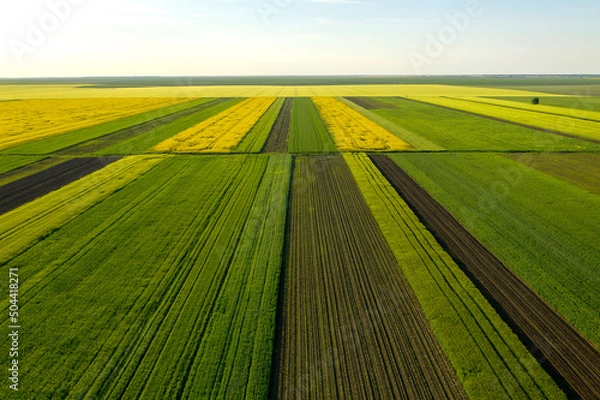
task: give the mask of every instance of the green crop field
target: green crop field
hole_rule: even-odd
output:
[[[252,129],[244,138],[240,144],[236,147],[235,152],[244,153],[260,153],[266,142],[284,103],[285,99],[279,98],[269,109]]]
[[[600,98],[587,96],[588,97],[566,96],[542,96],[538,98],[540,99],[540,105],[544,105],[563,108],[581,110],[585,111],[600,112]],[[497,100],[505,100],[513,102],[532,104],[532,97],[496,97]]]
[[[595,77],[326,77],[103,78],[0,81],[0,143],[0,282],[6,297],[0,303],[5,384],[0,387],[0,399],[95,398],[201,399],[398,398],[470,399],[600,399],[600,142],[600,99],[589,94],[551,95],[548,90],[577,92],[598,84]],[[382,147],[381,140],[402,142],[402,147]],[[339,151],[333,138],[354,144]],[[19,392],[9,388],[17,378]]]
[[[289,149],[291,153],[309,153],[332,152],[336,152],[336,147],[324,123],[321,119],[315,107],[309,98],[298,98],[293,103],[291,120]]]
[[[65,223],[54,221],[42,233],[40,217],[34,225],[25,220],[17,233],[22,244],[12,252],[3,246],[2,260],[6,268],[21,268],[22,313],[27,316],[27,335],[22,342],[28,353],[23,358],[23,374],[36,381],[37,391],[24,391],[23,398],[38,398],[52,394],[84,396],[184,397],[197,398],[222,393],[245,393],[251,397],[264,397],[268,389],[279,272],[283,247],[286,193],[289,179],[290,160],[287,156],[257,157],[240,156],[225,158],[192,158],[168,159],[115,194]],[[24,220],[37,212],[34,207],[25,217],[4,215],[3,226],[19,217]],[[76,209],[87,199],[70,199]],[[45,234],[41,242],[24,239]],[[54,344],[52,352],[40,345],[49,342]]]
[[[516,272],[544,298],[588,337],[596,346],[600,345],[600,336],[596,328],[600,322],[600,316],[597,311],[600,306],[600,276],[596,267],[600,254],[597,228],[600,224],[600,198],[596,195],[499,155],[450,154],[446,155],[397,155],[392,158],[419,182],[489,248],[512,269]],[[535,157],[527,161],[535,164]]]
[[[395,109],[373,109],[368,111],[379,116],[409,132],[411,137],[400,132],[396,134],[410,142],[419,145],[411,136],[417,136],[447,150],[495,150],[516,151],[520,150],[543,151],[562,151],[599,150],[600,145],[566,137],[551,135],[524,127],[513,125],[431,105],[399,98],[378,98],[379,101],[395,106]],[[433,149],[431,145],[426,144],[420,148],[426,150]]]

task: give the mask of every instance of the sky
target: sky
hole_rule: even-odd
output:
[[[529,74],[600,74],[600,0],[545,1],[487,0],[434,0],[421,2],[397,0],[24,0],[0,0],[0,77],[163,76],[284,75],[358,75]]]

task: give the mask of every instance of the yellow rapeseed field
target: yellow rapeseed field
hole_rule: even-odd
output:
[[[206,120],[199,124],[194,126],[155,146],[154,150],[161,152],[188,153],[217,153],[230,152],[241,142],[244,137],[255,125],[276,99],[275,97],[259,97],[247,99],[213,117]]]
[[[43,85],[0,85],[0,100],[47,98],[94,98],[103,97],[107,98],[124,97],[254,97],[272,96],[277,97],[354,96],[382,97],[387,96],[486,96],[492,97],[507,96],[553,96],[546,93],[499,88],[486,88],[431,84],[380,84],[346,85],[284,86],[249,85],[213,86],[186,86],[182,88],[173,87],[105,88],[81,87],[77,85]]]
[[[409,144],[338,100],[332,97],[313,97],[312,99],[334,140],[338,149],[342,151],[376,151],[407,150],[412,148]]]
[[[183,102],[189,100],[184,98],[100,98],[98,99],[37,99],[0,102],[0,150],[8,148],[35,140],[60,134],[88,127]]]

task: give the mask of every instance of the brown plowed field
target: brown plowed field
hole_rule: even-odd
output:
[[[209,108],[228,100],[228,98],[221,98],[193,107],[135,125],[101,137],[96,139],[90,140],[68,148],[59,151],[54,154],[62,155],[87,155],[102,150],[120,142],[141,135],[185,117]]]
[[[369,97],[346,97],[346,99],[354,103],[363,108],[368,110],[377,109],[397,109],[398,107],[392,104],[384,103]]]
[[[396,260],[369,209],[348,167],[341,156],[322,156],[318,157],[299,157],[296,161],[291,198],[291,207],[288,225],[288,251],[283,292],[283,314],[280,355],[275,364],[280,374],[274,392],[282,399],[461,399],[466,397],[455,373],[437,341],[412,290],[406,281]]]
[[[288,153],[288,142],[291,118],[293,99],[287,97],[274,124],[267,140],[262,150],[262,153]]]
[[[0,214],[3,214],[46,194],[56,190],[93,172],[119,159],[119,157],[107,157],[103,158],[82,158],[72,159],[35,174],[0,187]]]
[[[567,321],[534,292],[528,285],[498,259],[473,236],[443,207],[387,156],[371,156],[370,158],[432,233],[469,276],[526,345],[544,368],[554,377],[557,382],[572,398],[600,399],[600,352],[588,341]]]

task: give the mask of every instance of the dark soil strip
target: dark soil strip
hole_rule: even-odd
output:
[[[121,157],[108,157],[104,158],[82,158],[72,159],[38,173],[0,187],[0,215],[12,210],[33,200],[58,189],[87,175],[102,168],[111,163],[117,161]]]
[[[42,171],[43,170],[64,162],[64,159],[60,157],[49,157],[19,168],[5,173],[0,175],[0,186],[10,183]]]
[[[571,134],[564,133],[559,131],[550,130],[534,126],[511,121],[506,120],[469,111],[463,110],[441,105],[426,102],[404,97],[400,97],[400,99],[412,101],[423,104],[437,107],[480,117],[504,123],[526,128],[542,132],[565,137],[584,141],[594,143],[600,143],[600,140],[591,139]]]
[[[81,143],[71,147],[57,151],[55,154],[62,155],[88,155],[102,150],[120,142],[141,135],[185,117],[212,107],[226,101],[231,100],[228,98],[221,98],[191,108],[180,111],[158,118],[150,120],[128,128],[123,129],[107,135]]]
[[[290,180],[290,188],[288,195],[285,234],[284,248],[282,256],[282,262],[279,279],[276,319],[276,323],[274,343],[272,358],[269,393],[269,400],[277,400],[280,387],[279,377],[281,372],[282,353],[283,328],[285,316],[285,286],[287,270],[287,261],[289,257],[291,231],[291,220],[292,210],[291,206],[292,202],[292,192],[291,188],[294,184],[295,157],[292,157],[291,173]]]
[[[368,110],[379,109],[398,109],[398,107],[392,104],[388,104],[374,99],[369,97],[346,97],[346,99],[354,103],[363,108]]]
[[[267,140],[262,150],[262,153],[282,153],[284,154],[288,152],[288,142],[291,119],[291,115],[293,100],[292,98],[286,98],[286,99],[274,124]]]
[[[460,224],[452,215],[387,156],[375,155],[370,158],[425,225],[477,286],[497,311],[515,332],[542,366],[571,398],[600,399],[600,352],[587,340],[567,321],[534,292],[531,288],[497,258]]]
[[[295,164],[288,232],[289,249],[285,274],[281,354],[279,369],[278,398],[283,400],[312,398],[327,399],[462,399],[466,396],[451,365],[436,339],[415,295],[402,273],[393,254],[342,156],[297,157]]]

